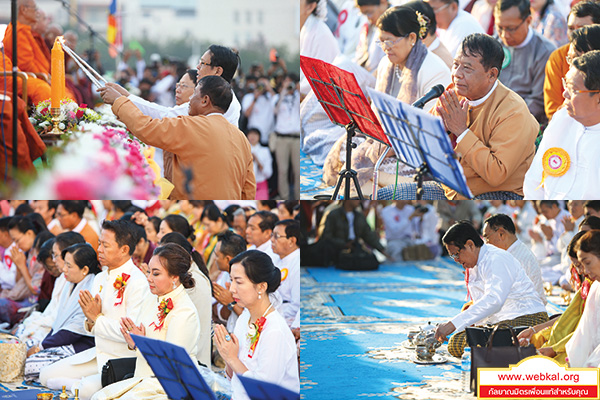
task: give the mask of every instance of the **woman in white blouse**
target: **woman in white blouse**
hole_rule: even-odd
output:
[[[153,296],[149,296],[136,320],[137,324],[130,318],[122,318],[121,325],[121,331],[128,345],[129,349],[136,352],[137,357],[134,377],[108,386],[93,396],[92,400],[109,399],[164,399],[168,398],[158,380],[152,377],[154,374],[142,355],[137,349],[131,335],[133,334],[161,340],[180,346],[186,349],[192,360],[196,362],[197,347],[200,334],[200,325],[197,312],[194,304],[184,289],[193,287],[195,283],[189,271],[191,263],[191,258],[188,252],[179,245],[172,243],[168,243],[156,249],[149,265],[148,281],[150,290]]]
[[[277,296],[268,296],[279,287],[282,272],[274,266],[270,257],[259,250],[250,250],[240,254],[230,261],[232,282],[230,288],[235,301],[245,309],[239,317],[233,333],[228,333],[225,327],[221,325],[215,326],[215,339],[218,350],[226,364],[226,371],[232,382],[232,400],[249,399],[237,375],[243,376],[276,384],[285,388],[299,393],[299,374],[295,340],[285,320],[275,309],[279,305],[274,303]]]
[[[575,248],[577,252],[577,258],[584,268],[586,274],[595,281],[591,286],[584,311],[577,327],[573,335],[569,341],[565,346],[570,367],[585,368],[596,368],[600,367],[600,255],[600,231],[592,230],[583,235],[577,244]]]

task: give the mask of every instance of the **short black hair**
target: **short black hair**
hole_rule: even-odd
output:
[[[212,44],[208,49],[211,54],[211,66],[216,67],[220,67],[224,70],[220,76],[230,84],[232,80],[238,67],[239,61],[239,55],[230,48],[223,46]]]
[[[31,230],[36,235],[43,231],[47,231],[47,227],[41,215],[36,213],[32,213],[25,216],[15,216],[9,221],[8,228],[9,230],[16,229],[20,232],[24,234]]]
[[[572,32],[570,37],[570,41],[573,46],[578,53],[585,53],[589,52],[593,50],[600,50],[600,25],[595,24],[591,25],[585,26]]]
[[[74,244],[81,243],[86,243],[84,237],[79,233],[70,231],[68,232],[64,232],[56,236],[55,242],[61,252],[66,248]]]
[[[28,202],[19,205],[15,210],[14,215],[17,216],[24,216],[33,213],[34,210]]]
[[[470,221],[459,221],[450,227],[443,237],[442,240],[443,244],[456,246],[460,249],[464,248],[465,244],[468,240],[472,240],[476,247],[482,247],[484,243],[479,234]]]
[[[496,230],[501,227],[508,232],[512,234],[516,234],[516,229],[513,221],[508,215],[499,213],[500,214],[495,214],[486,219],[485,222],[491,229]]]
[[[190,239],[191,241],[195,241],[194,229],[190,225],[187,219],[181,215],[175,214],[168,214],[161,222],[165,222],[173,232],[177,232],[183,235],[186,239]]]
[[[419,38],[420,24],[419,24],[415,10],[405,6],[399,6],[387,9],[379,18],[376,24],[377,27],[382,31],[388,32],[397,37],[401,37],[409,35],[411,33],[415,33],[418,39]]]
[[[555,206],[560,207],[560,205],[558,201],[554,200],[542,200],[538,202],[538,207],[547,206],[547,207],[551,207]]]
[[[197,81],[198,70],[196,69],[189,69],[185,71],[187,72],[186,73],[190,78],[194,84],[195,86]]]
[[[46,230],[47,231],[42,231],[36,235],[36,236],[33,243],[33,248],[37,249],[39,253],[39,250],[42,244],[50,239],[55,238],[55,235],[50,232]]]
[[[427,35],[435,35],[437,22],[433,9],[429,3],[421,0],[414,0],[408,2],[403,5],[421,13],[425,18],[427,22]]]
[[[590,208],[596,211],[600,211],[600,200],[589,200],[584,203],[584,207]]]
[[[578,57],[573,60],[573,66],[579,70],[584,76],[584,85],[587,90],[600,90],[600,50],[594,50],[581,55],[583,56]],[[587,93],[591,96],[598,94],[599,93]]]
[[[517,7],[519,11],[521,20],[524,20],[531,15],[531,6],[529,0],[498,0],[495,6],[495,11],[503,12],[513,7]]]
[[[279,221],[277,215],[271,212],[267,211],[259,211],[255,213],[249,218],[257,216],[261,219],[261,222],[258,224],[261,231],[269,230],[273,230],[274,226]]]
[[[247,243],[243,237],[229,230],[227,230],[217,235],[218,242],[221,242],[221,246],[220,251],[223,255],[232,257],[232,258],[245,251],[247,247]]]
[[[600,230],[600,218],[595,216],[588,216],[583,219],[579,225],[579,229],[580,228],[585,225],[589,226],[592,230]]]
[[[233,97],[230,84],[226,80],[219,76],[210,75],[212,76],[206,76],[200,79],[198,83],[200,87],[200,95],[209,97],[213,105],[223,111],[224,114],[227,111],[231,104]]]
[[[147,241],[147,237],[145,229],[142,225],[137,224],[133,222],[130,223],[132,223],[132,227],[135,238],[136,244],[142,239],[144,239],[144,241]]]
[[[73,257],[75,263],[79,269],[83,269],[83,267],[88,266],[89,270],[89,273],[95,275],[102,272],[97,258],[97,254],[90,244],[86,243],[78,243],[70,246],[61,251],[61,256],[64,260],[67,253],[71,253]]]
[[[119,247],[128,246],[129,250],[128,249],[129,255],[132,255],[134,251],[137,244],[135,239],[136,237],[132,221],[118,220],[112,221],[104,220],[102,224],[102,229],[112,231],[115,236],[115,240]]]
[[[68,213],[73,213],[73,212],[77,213],[80,218],[82,218],[86,208],[88,204],[88,201],[80,200],[64,200],[59,202],[59,204],[64,205],[63,206]]]
[[[208,220],[216,222],[220,219],[224,222],[227,223],[225,216],[222,214],[220,209],[214,204],[209,204],[204,207],[200,220],[202,221],[205,218],[209,219]]]
[[[299,222],[292,219],[285,219],[287,220],[282,220],[276,223],[275,226],[284,226],[285,229],[285,233],[288,238],[292,237],[296,237],[296,245],[301,247],[303,239],[302,233]]]
[[[461,51],[463,55],[471,57],[479,57],[479,60],[486,72],[491,68],[496,68],[499,76],[504,58],[504,52],[502,46],[499,41],[486,34],[478,33],[468,35],[464,38],[461,44]]]
[[[9,230],[9,225],[12,219],[12,217],[4,217],[0,218],[0,231],[8,232]]]
[[[360,7],[360,6],[379,5],[381,4],[381,0],[355,0],[356,5]],[[387,0],[383,0],[386,2],[387,4]]]
[[[569,14],[572,14],[579,18],[583,18],[589,16],[591,17],[594,24],[600,24],[600,4],[594,1],[582,1],[575,4],[571,9]]]

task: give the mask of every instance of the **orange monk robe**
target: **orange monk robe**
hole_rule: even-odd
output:
[[[551,119],[553,115],[564,102],[562,81],[569,69],[569,66],[566,60],[569,47],[568,43],[552,52],[545,66],[545,78],[543,87],[544,95],[544,101],[545,113],[549,120]]]
[[[48,60],[50,63],[51,61],[51,54],[50,50],[46,44],[46,43],[43,37],[38,33],[32,30],[32,34],[38,46],[42,51],[42,52]]]
[[[30,173],[35,173],[35,168],[33,164],[33,160],[37,159],[46,151],[46,147],[29,120],[26,110],[26,105],[22,99],[18,98],[18,116],[13,116],[13,109],[12,100],[13,96],[11,92],[7,92],[5,98],[0,98],[0,108],[4,106],[4,115],[0,122],[3,127],[7,152],[9,173],[9,177],[12,170],[13,138],[13,118],[18,118],[18,145],[17,149],[18,157],[18,169]],[[0,143],[0,180],[4,180],[5,169],[6,161],[4,152],[4,148]]]
[[[21,71],[50,74],[50,60],[46,58],[42,50],[36,41],[32,33],[31,26],[17,22],[18,66]],[[10,23],[7,28],[3,41],[5,48],[5,53],[7,57],[12,59],[13,51],[12,43],[13,31],[13,27]]]
[[[42,101],[50,99],[51,95],[51,87],[46,81],[29,76],[27,81],[28,101],[34,104],[36,104]],[[0,89],[3,90],[4,88],[3,64],[0,61]],[[6,70],[8,71],[12,71],[12,62],[10,58],[5,58]],[[18,95],[22,97],[22,79],[17,78]],[[7,77],[6,82],[8,91],[12,91],[12,77]]]
[[[256,184],[253,169],[253,159],[249,142],[241,131],[226,120],[222,114],[213,114],[206,116],[180,116],[176,118],[153,119],[144,115],[126,96],[120,96],[113,105],[112,110],[134,135],[149,145],[174,153],[173,162],[173,183],[175,187],[169,198],[174,199],[196,199],[215,200],[220,199],[237,200],[244,199],[251,200],[255,198]],[[188,182],[185,171],[191,172],[192,179]],[[189,188],[189,193],[186,189],[186,182]]]

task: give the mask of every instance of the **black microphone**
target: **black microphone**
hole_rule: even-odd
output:
[[[416,107],[417,108],[422,109],[426,103],[433,99],[437,98],[441,96],[445,89],[443,85],[442,84],[438,84],[430,89],[427,93],[412,104],[412,106]]]

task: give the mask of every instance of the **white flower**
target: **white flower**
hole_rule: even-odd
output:
[[[65,124],[61,122],[61,123],[58,124],[58,128],[61,130],[64,130],[66,128]]]

